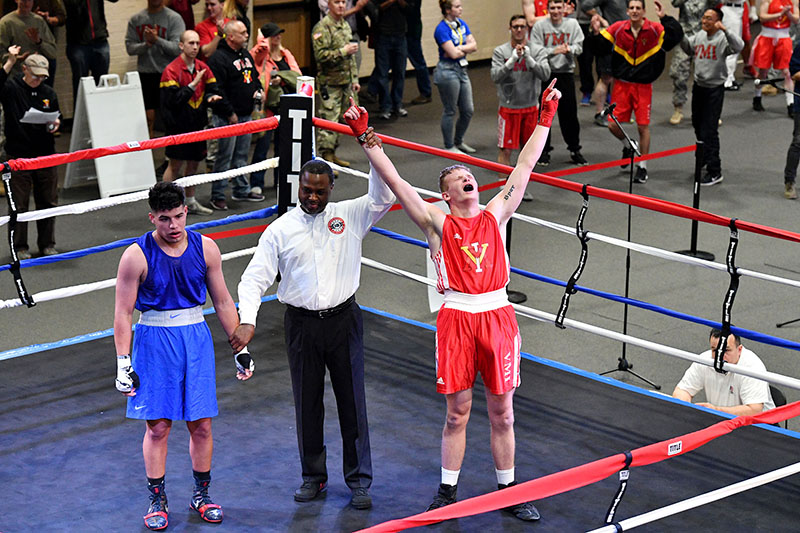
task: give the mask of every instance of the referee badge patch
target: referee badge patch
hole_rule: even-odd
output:
[[[345,221],[340,217],[335,217],[330,219],[328,223],[328,228],[331,233],[339,235],[343,233],[345,228]]]

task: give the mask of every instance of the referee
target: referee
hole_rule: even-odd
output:
[[[368,193],[358,198],[336,203],[328,203],[335,182],[332,170],[325,161],[311,160],[301,168],[297,206],[268,226],[260,238],[255,254],[243,274],[238,287],[240,322],[232,338],[233,347],[243,347],[252,340],[261,297],[281,273],[276,298],[287,306],[284,321],[285,333],[295,406],[298,444],[302,469],[302,486],[295,491],[294,499],[299,502],[311,501],[327,489],[326,452],[323,432],[324,412],[323,405],[324,379],[327,366],[336,398],[343,443],[343,468],[345,481],[352,492],[351,506],[367,510],[372,504],[368,490],[372,480],[372,474],[364,381],[363,331],[361,310],[355,301],[355,292],[359,286],[362,240],[369,230],[389,209],[394,201],[394,195],[374,172],[370,172]]]

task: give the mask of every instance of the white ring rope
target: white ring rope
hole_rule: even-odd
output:
[[[728,272],[725,264],[705,260],[669,251],[592,232],[587,232],[587,237],[616,246],[629,249],[644,254],[689,265],[697,266],[719,271]],[[575,236],[575,228],[517,213],[513,213],[512,217],[534,225],[551,229]],[[741,275],[772,282],[800,288],[800,280],[794,280],[737,267],[736,272]],[[330,166],[341,172],[368,179],[368,174],[349,168],[342,167],[329,162]],[[420,194],[441,199],[441,194],[417,187],[412,188]]]
[[[630,518],[617,522],[624,531],[685,511],[767,484],[800,472],[800,462],[785,467],[700,495]],[[588,532],[589,533],[615,533],[618,529],[613,525],[608,525]]]
[[[17,220],[22,223],[56,216],[71,214],[82,214],[106,208],[147,199],[148,195],[148,189],[137,192],[101,199],[54,207],[42,210],[30,211],[19,214]],[[277,167],[278,163],[277,157],[249,165],[217,173],[208,173],[182,177],[174,182],[184,187],[192,186],[235,177],[258,171]],[[0,226],[7,224],[10,216],[0,216]]]
[[[713,366],[713,358],[703,358],[696,354],[668,346],[612,331],[600,327],[566,318],[563,325],[614,340],[644,348],[648,350],[665,354],[692,362],[696,362],[708,366]],[[800,390],[800,379],[793,378],[768,371],[761,372],[726,362],[724,368],[729,371],[772,383],[786,386],[793,389]],[[362,258],[362,264],[432,286],[436,286],[436,281],[393,267],[388,266],[367,258]],[[556,315],[517,304],[512,304],[516,312],[523,316],[544,322],[555,323]]]

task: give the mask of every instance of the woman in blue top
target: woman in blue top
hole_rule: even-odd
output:
[[[438,0],[444,18],[435,29],[434,35],[439,51],[439,60],[434,75],[434,82],[438,88],[444,109],[441,124],[445,150],[461,153],[474,153],[476,150],[465,143],[463,139],[474,111],[471,85],[467,71],[467,54],[477,51],[477,44],[467,24],[460,18],[462,11],[462,0]],[[457,107],[460,115],[455,125],[455,136],[453,124]]]

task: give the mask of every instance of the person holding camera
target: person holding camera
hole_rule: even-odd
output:
[[[332,0],[328,3],[329,11],[312,29],[312,43],[315,61],[317,66],[317,85],[321,99],[318,109],[319,117],[336,122],[350,106],[349,101],[351,96],[357,104],[360,87],[356,59],[359,44],[344,16],[346,8],[346,0]],[[343,167],[349,167],[350,163],[337,157],[335,153],[338,143],[339,134],[323,128],[317,128],[316,144],[319,156],[327,161]]]

